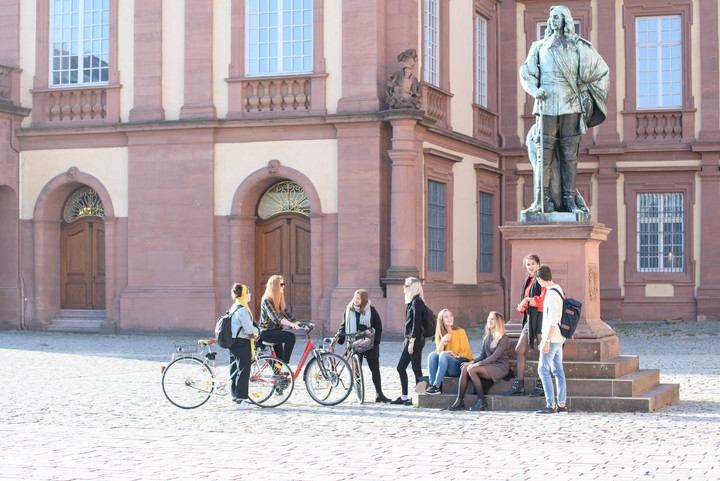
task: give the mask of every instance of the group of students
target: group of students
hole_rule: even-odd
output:
[[[567,413],[565,378],[562,366],[562,349],[565,338],[560,334],[558,324],[562,312],[563,292],[552,280],[552,274],[548,265],[541,265],[538,256],[531,254],[523,261],[528,274],[523,286],[522,300],[517,308],[523,315],[523,330],[515,349],[517,357],[517,375],[512,389],[503,395],[524,394],[524,374],[527,349],[537,344],[540,354],[538,371],[540,379],[531,395],[546,395],[546,407],[537,414]],[[465,330],[455,326],[452,311],[443,308],[438,314],[434,339],[436,348],[427,358],[429,372],[427,394],[441,393],[444,376],[459,377],[457,399],[445,409],[452,411],[464,409],[464,396],[471,382],[479,399],[469,410],[480,411],[489,409],[484,396],[493,383],[508,376],[510,369],[508,352],[509,340],[505,330],[505,318],[494,310],[488,315],[480,354],[473,357]],[[230,348],[231,362],[235,364],[236,374],[232,381],[232,393],[237,409],[247,409],[253,405],[247,400],[251,353],[251,338],[273,343],[276,356],[288,363],[295,345],[295,335],[284,328],[302,329],[286,305],[284,295],[285,284],[282,276],[275,275],[268,280],[262,300],[259,328],[255,325],[248,303],[252,297],[246,285],[235,284],[231,290],[234,300],[232,326],[235,341]],[[417,277],[409,277],[404,281],[403,289],[406,313],[403,347],[396,367],[401,382],[401,395],[392,401],[382,393],[379,358],[379,348],[382,336],[382,321],[377,311],[371,304],[367,290],[357,290],[344,312],[342,322],[337,334],[338,342],[343,343],[348,334],[371,329],[375,331],[374,347],[361,354],[370,369],[376,393],[376,401],[409,406],[407,367],[411,365],[416,384],[426,379],[422,374],[422,353],[425,343],[423,329],[428,311],[425,305],[422,284]],[[557,386],[557,403],[554,394],[551,373],[555,375]],[[550,291],[558,293],[547,296]]]

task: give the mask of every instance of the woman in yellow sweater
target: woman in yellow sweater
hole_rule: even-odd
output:
[[[461,364],[473,358],[466,333],[463,328],[455,328],[453,314],[447,309],[443,309],[438,314],[434,341],[437,349],[428,356],[429,379],[430,385],[424,393],[429,394],[437,394],[441,392],[440,388],[444,376],[459,377],[461,370]]]

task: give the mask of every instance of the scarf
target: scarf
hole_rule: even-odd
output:
[[[371,319],[371,312],[370,301],[368,300],[365,310],[364,314],[360,312],[359,306],[352,305],[352,308],[346,310],[345,318],[346,330],[345,329],[346,334],[350,334],[355,332],[358,330],[357,325],[356,313],[360,313],[359,323],[364,325],[370,328],[371,324],[370,317]]]

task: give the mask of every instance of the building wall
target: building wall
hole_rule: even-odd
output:
[[[423,80],[423,2],[342,1],[314,0],[313,74],[251,79],[245,73],[244,0],[217,0],[211,4],[186,0],[111,1],[110,75],[99,117],[94,112],[99,102],[79,88],[48,89],[48,2],[0,0],[3,24],[18,26],[4,31],[0,48],[0,104],[1,227],[0,324],[43,328],[59,311],[59,210],[70,193],[82,184],[95,188],[106,206],[108,283],[106,316],[119,330],[209,329],[214,318],[227,307],[229,285],[240,278],[254,286],[256,204],[266,188],[282,178],[301,184],[311,202],[312,317],[330,331],[356,288],[367,288],[389,331],[402,331],[404,322],[401,282],[406,275],[424,278],[427,301],[435,311],[449,307],[463,326],[482,323],[491,309],[513,317],[514,292],[507,290],[523,267],[510,265],[509,247],[496,227],[516,219],[531,200],[532,172],[522,143],[533,120],[530,99],[519,85],[518,70],[535,35],[536,22],[546,20],[551,1],[440,0],[440,82],[435,89]],[[611,87],[607,121],[583,137],[577,186],[590,204],[592,219],[613,229],[601,248],[601,311],[605,320],[716,319],[720,310],[720,276],[717,272],[719,224],[712,212],[720,197],[720,91],[718,75],[718,8],[715,1],[567,0],[567,4],[611,69]],[[683,15],[683,108],[674,113],[656,112],[647,119],[635,107],[635,51],[632,33],[635,15]],[[685,193],[685,269],[677,274],[636,272],[636,195],[640,192],[678,192]],[[407,48],[417,48],[424,111],[388,111],[386,99],[387,75],[401,68],[396,56]],[[427,180],[446,183],[445,271],[428,270]],[[474,106],[475,62],[474,14],[488,21],[488,106]],[[253,109],[253,93],[282,86],[289,78],[306,90],[290,99],[301,107],[262,112]],[[481,192],[493,196],[492,270],[479,273],[479,196]],[[660,119],[658,128],[640,126]]]

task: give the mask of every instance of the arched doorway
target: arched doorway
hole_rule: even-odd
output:
[[[63,209],[63,218],[60,235],[61,259],[61,309],[88,309],[101,310],[105,309],[105,228],[103,220],[104,212],[103,204],[95,191],[91,187],[83,186],[72,193],[68,198]]]
[[[306,194],[298,184],[285,180],[269,187],[261,197],[257,211],[258,219],[255,230],[255,292],[254,299],[256,316],[259,315],[260,302],[267,280],[273,275],[282,275],[285,281],[285,295],[286,303],[297,320],[308,321],[311,317],[311,233],[309,216],[310,210],[310,203]]]

